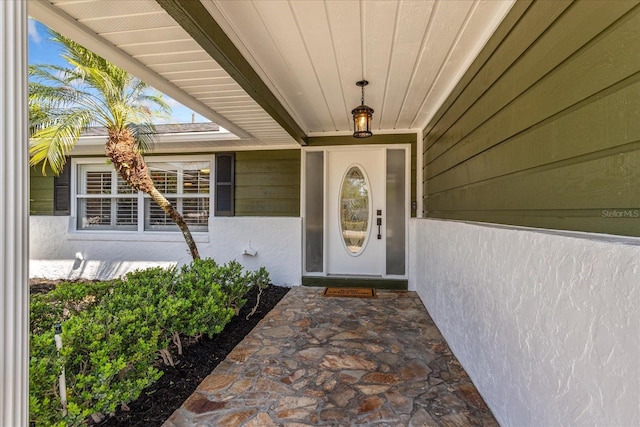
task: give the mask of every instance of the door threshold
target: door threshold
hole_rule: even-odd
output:
[[[408,290],[408,279],[393,279],[383,278],[379,276],[360,276],[346,275],[342,276],[334,275],[329,276],[302,276],[302,286],[321,287],[362,288],[387,289],[392,290]]]

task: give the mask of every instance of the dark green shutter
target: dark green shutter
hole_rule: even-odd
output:
[[[215,173],[215,216],[234,216],[234,171],[235,155],[232,153],[223,153],[221,154],[216,154],[215,161],[216,166]]]
[[[66,164],[59,176],[54,176],[54,215],[70,215],[70,185],[71,165],[69,159],[68,159]]]

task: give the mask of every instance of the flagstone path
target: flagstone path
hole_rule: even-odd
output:
[[[164,423],[163,427],[210,426],[223,427],[320,426],[499,426],[490,411],[432,321],[415,292],[378,291],[378,298],[355,298],[323,297],[321,288],[295,287],[282,300],[199,386],[194,394]]]

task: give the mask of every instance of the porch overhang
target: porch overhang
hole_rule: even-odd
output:
[[[425,127],[513,4],[513,0],[460,2],[411,0],[402,2],[381,2],[349,0],[337,2],[256,1],[230,2],[219,0],[140,0],[128,3],[125,10],[121,3],[96,0],[29,0],[29,14],[56,31],[64,34],[128,71],[205,117],[219,124],[236,137],[228,144],[232,147],[291,147],[306,145],[310,136],[348,136],[352,133],[350,111],[358,103],[360,94],[354,83],[364,77],[372,83],[367,87],[367,101],[376,111],[373,124],[373,133],[416,133]]]

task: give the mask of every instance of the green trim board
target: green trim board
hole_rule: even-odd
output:
[[[393,144],[415,144],[417,136],[416,133],[403,133],[401,134],[374,134],[373,136],[366,138],[355,138],[351,135],[329,136],[311,137],[307,138],[307,146],[311,147],[326,146],[353,145]]]
[[[378,277],[366,277],[344,276],[302,276],[302,286],[316,287],[361,288],[385,289],[398,290],[408,290],[408,279],[389,279]]]
[[[188,0],[156,0],[161,7],[189,34],[245,91],[250,96],[301,145],[306,145],[306,134],[277,99],[218,24],[212,17],[200,1]]]
[[[640,212],[640,127],[637,118],[640,107],[640,58],[628,54],[629,49],[640,48],[640,5],[636,2],[557,2],[515,3],[520,9],[510,12],[503,24],[507,25],[495,34],[444,106],[425,130],[424,149],[424,205],[427,217],[488,222],[558,229],[640,236],[640,220],[633,212]]]

